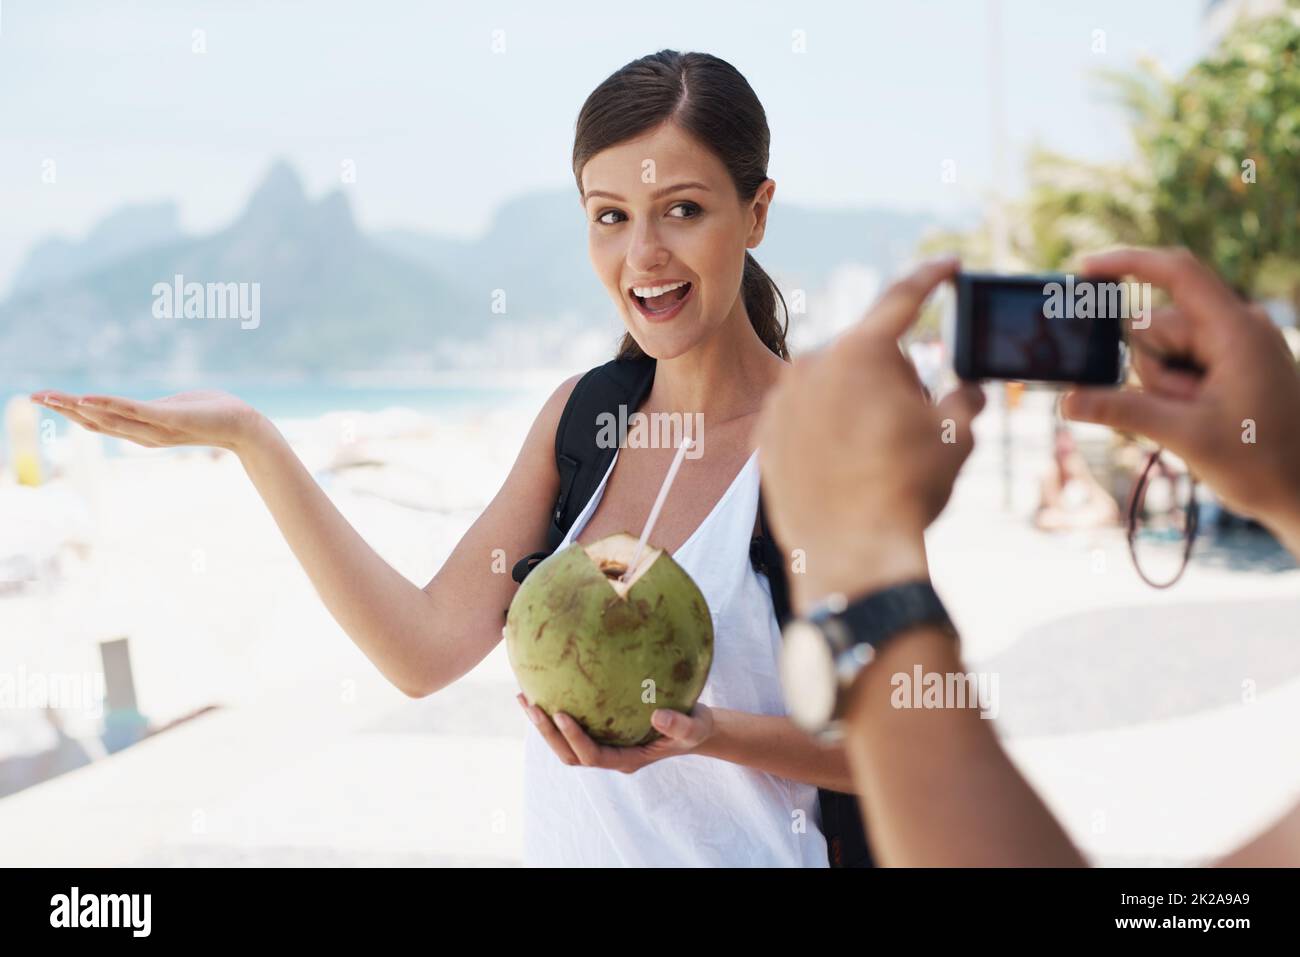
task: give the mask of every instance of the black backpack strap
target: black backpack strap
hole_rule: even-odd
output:
[[[870,867],[874,866],[863,822],[861,808],[855,795],[818,788],[822,830],[827,840],[829,861],[832,867]],[[768,578],[774,610],[779,623],[783,628],[792,616],[784,555],[769,529],[760,486],[758,513],[759,535],[751,539],[751,563]]]
[[[784,628],[793,615],[785,573],[785,559],[768,527],[761,487],[760,488],[758,510],[759,534],[750,541],[751,564],[768,578],[774,609],[780,627]]]
[[[516,582],[522,582],[536,565],[555,551],[602,480],[615,454],[627,437],[623,434],[628,419],[644,401],[653,383],[655,364],[654,358],[643,357],[634,359],[614,359],[589,371],[576,384],[566,404],[557,427],[555,452],[560,484],[559,491],[548,528],[546,549],[524,557],[513,566],[512,576]],[[613,443],[601,443],[602,415],[614,415],[618,431]],[[626,408],[626,414],[620,415],[620,407]]]

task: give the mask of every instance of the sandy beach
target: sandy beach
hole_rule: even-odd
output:
[[[8,514],[38,514],[41,501],[63,522],[52,568],[0,596],[0,673],[86,674],[98,671],[98,642],[128,635],[140,710],[157,727],[212,705],[216,709],[110,757],[0,799],[0,862],[19,865],[246,864],[512,864],[520,862],[521,751],[526,722],[512,699],[515,685],[501,647],[458,684],[424,700],[410,700],[388,684],[327,614],[233,456],[199,449],[159,451],[129,447],[110,459],[84,451],[98,437],[68,435],[55,459],[83,463],[41,489],[0,487]],[[1018,456],[1010,511],[1002,508],[999,410],[994,402],[979,422],[977,450],[929,541],[935,583],[961,628],[968,665],[1000,676],[998,727],[1015,759],[1080,845],[1099,863],[1198,863],[1230,847],[1300,796],[1300,641],[1294,625],[1300,606],[1300,573],[1197,562],[1173,590],[1153,592],[1134,576],[1118,528],[1071,538],[1039,534],[1027,522],[1049,438],[1044,397],[1032,396],[1011,418]],[[277,422],[350,522],[399,572],[423,586],[499,486],[548,388],[505,403],[437,417],[400,410]],[[48,729],[34,708],[0,710],[0,758],[39,746]],[[61,715],[71,737],[93,737],[100,715],[71,709]]]

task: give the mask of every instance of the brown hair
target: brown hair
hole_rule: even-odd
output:
[[[587,161],[600,151],[654,129],[670,119],[717,155],[729,172],[742,203],[751,200],[767,176],[769,132],[764,109],[746,79],[729,63],[710,54],[664,50],[628,63],[603,81],[587,98],[577,119],[572,161],[575,178],[581,193],[581,172]],[[779,357],[790,359],[785,339],[790,314],[777,285],[746,251],[742,280],[743,302],[758,337]],[[618,351],[618,358],[640,357],[644,354],[630,334],[625,332]],[[778,320],[777,301],[786,319],[784,324]]]

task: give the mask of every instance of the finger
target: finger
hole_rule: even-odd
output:
[[[31,400],[50,407],[60,409],[75,406],[79,398],[78,396],[54,390],[44,390],[30,395]]]
[[[676,744],[692,747],[696,746],[706,735],[707,724],[692,714],[686,714],[670,709],[658,709],[650,716],[653,727],[661,733],[664,738]],[[697,704],[697,708],[705,707]]]
[[[97,424],[103,432],[135,442],[146,447],[156,448],[169,443],[156,427],[102,409],[84,405],[79,405],[76,410],[87,419]]]
[[[845,339],[852,340],[864,338],[873,340],[881,336],[897,339],[912,325],[926,299],[940,283],[955,276],[959,268],[959,260],[951,256],[923,263],[906,276],[890,285],[882,296],[863,319],[845,335]]]
[[[1170,304],[1161,306],[1152,311],[1150,323],[1147,328],[1130,327],[1129,343],[1136,349],[1143,349],[1152,354],[1163,356],[1193,356],[1199,360],[1205,358],[1195,354],[1195,345],[1192,324],[1179,306]]]
[[[112,436],[117,436],[115,430],[110,423],[102,421],[98,417],[87,414],[88,410],[74,403],[66,405],[61,399],[57,405],[51,400],[50,408],[70,421],[92,432]]]
[[[939,414],[940,424],[944,426],[943,433],[948,433],[948,424],[952,423],[957,440],[952,443],[961,453],[964,460],[975,446],[975,435],[970,425],[984,408],[984,389],[974,382],[967,382],[966,385],[959,386],[937,402],[934,410]]]
[[[601,748],[588,736],[575,719],[562,712],[557,712],[553,720],[572,752],[583,765],[592,767],[601,766]]]
[[[563,737],[556,728],[545,712],[535,705],[530,705],[521,693],[515,697],[526,715],[538,730],[544,740],[552,749],[564,764],[572,766],[580,763]]]
[[[983,388],[978,383],[965,383],[943,397],[935,406],[941,417],[953,419],[959,431],[969,434],[973,420],[984,409],[986,398]]]
[[[1105,425],[1120,431],[1140,434],[1177,450],[1186,438],[1189,418],[1187,402],[1139,391],[1084,388],[1067,393],[1062,402],[1062,413],[1066,418]]]
[[[75,401],[68,402],[61,398],[47,397],[42,394],[33,394],[32,401],[36,404],[51,411],[56,412],[74,421],[80,421],[81,417],[77,409]]]
[[[52,410],[63,416],[72,422],[92,432],[99,433],[103,431],[98,424],[82,416],[75,408],[53,407]]]
[[[563,763],[570,766],[577,766],[582,763],[572,750],[562,735],[555,726],[551,718],[535,706],[531,706],[533,711],[538,717],[534,719],[537,727],[545,741],[553,750]]]
[[[1160,357],[1136,347],[1132,352],[1134,368],[1137,372],[1144,390],[1158,395],[1185,400],[1191,399],[1199,392],[1201,381],[1199,376],[1191,372],[1167,367]]]
[[[1174,248],[1148,249],[1131,248],[1117,250],[1085,257],[1082,270],[1089,275],[1132,276],[1165,289],[1179,306],[1183,307],[1190,319],[1197,324],[1221,321],[1225,312],[1241,308],[1242,302],[1220,278],[1187,250]]]
[[[157,413],[150,412],[148,403],[144,403],[122,397],[101,395],[87,395],[82,397],[79,403],[80,406],[106,410],[124,417],[146,422],[157,422]]]

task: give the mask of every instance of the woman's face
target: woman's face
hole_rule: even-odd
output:
[[[760,243],[775,183],[767,179],[752,200],[743,204],[722,161],[671,122],[650,133],[606,149],[592,157],[582,170],[583,206],[587,218],[589,254],[598,277],[619,307],[630,333],[645,353],[660,360],[682,355],[714,332],[742,309],[740,291],[745,251]]]

